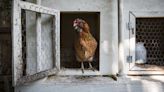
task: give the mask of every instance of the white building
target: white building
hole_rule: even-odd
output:
[[[53,92],[59,91],[63,92],[67,91],[70,92],[74,91],[99,92],[139,92],[164,92],[164,82],[163,78],[164,70],[164,51],[163,47],[164,25],[164,1],[162,0],[122,0],[35,0],[29,0],[25,1],[17,0],[13,0],[12,33],[12,66],[13,64],[12,73],[13,78],[12,82],[16,92]],[[74,58],[73,47],[74,32],[72,26],[73,20],[76,18],[81,18],[85,20],[90,24],[91,32],[98,42],[98,46],[93,64],[96,69],[96,71],[85,70],[84,75],[81,71],[79,65]],[[147,64],[136,64],[135,51],[136,51],[136,42],[142,42],[147,50]],[[110,75],[119,75],[117,82],[108,77]],[[139,75],[138,77],[129,75]],[[142,76],[147,75],[149,76]]]

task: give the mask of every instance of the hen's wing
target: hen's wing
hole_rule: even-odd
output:
[[[96,40],[91,36],[93,35],[87,34],[84,36],[79,38],[78,43],[77,41],[75,45],[76,53],[77,53],[76,56],[78,56],[78,60],[79,58],[83,61],[88,61],[88,60],[91,61],[92,61],[92,59],[91,60],[89,59],[92,58],[93,58],[93,57],[95,53],[96,47],[97,49],[97,44]]]
[[[85,49],[85,56],[87,60],[92,57],[94,56],[97,46],[97,43],[95,39],[93,38],[89,39],[88,39],[84,41],[86,43],[83,45]]]
[[[75,48],[76,54],[76,58],[79,62],[83,62],[85,59],[85,50],[84,46],[79,43],[81,42],[80,39],[79,39],[75,41]]]

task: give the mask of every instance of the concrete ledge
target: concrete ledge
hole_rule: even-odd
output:
[[[126,77],[119,77],[117,81],[115,81],[109,77],[52,77],[43,79],[34,83],[27,84],[23,86],[17,87],[15,90],[15,92],[60,92],[58,91],[63,92],[110,92],[108,91],[115,92],[164,92],[164,76],[128,76]]]

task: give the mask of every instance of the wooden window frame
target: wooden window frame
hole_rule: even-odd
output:
[[[13,86],[17,86],[22,84],[34,81],[38,79],[43,78],[50,75],[54,75],[59,71],[60,67],[60,58],[57,57],[60,57],[60,13],[58,10],[52,9],[38,5],[23,1],[17,0],[13,0],[13,13],[12,26],[13,24],[12,31],[12,62],[13,82]],[[53,35],[53,39],[52,39],[54,43],[53,54],[54,52],[54,60],[53,62],[54,64],[52,69],[50,69],[42,71],[36,71],[38,72],[32,75],[23,76],[23,63],[24,63],[22,59],[22,44],[21,21],[21,9],[35,12],[38,14],[42,14],[40,13],[52,15],[54,17],[53,21],[54,21],[53,27],[54,25]],[[37,24],[37,31],[40,31],[41,23],[39,27]],[[37,60],[37,64],[38,63],[41,61]],[[37,23],[39,18],[36,19]],[[37,41],[39,41],[38,38]],[[38,51],[38,46],[37,49]]]

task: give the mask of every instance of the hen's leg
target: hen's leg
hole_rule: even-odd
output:
[[[81,68],[83,74],[84,72],[84,65],[82,61],[81,63]]]
[[[89,65],[89,69],[93,70],[94,72],[94,69],[90,61],[89,63],[88,61]]]

